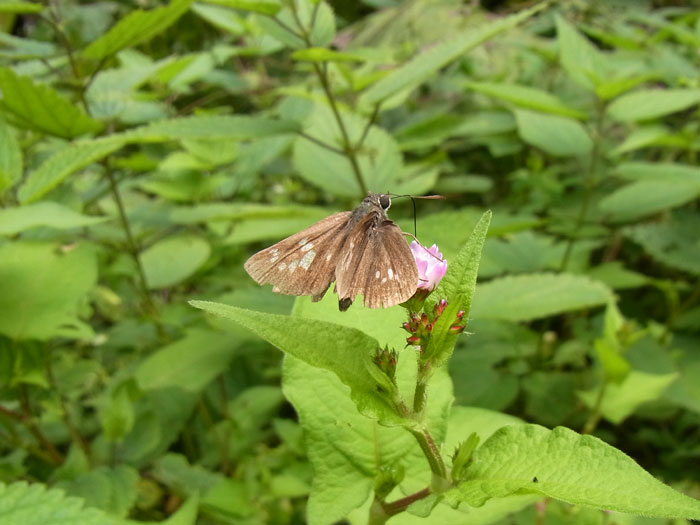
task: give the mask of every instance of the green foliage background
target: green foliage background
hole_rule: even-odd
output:
[[[400,427],[379,436],[331,375],[312,375],[308,364],[283,354],[252,333],[187,305],[197,299],[284,316],[300,339],[315,319],[356,327],[383,344],[403,347],[402,308],[365,313],[359,304],[339,315],[332,294],[319,304],[277,295],[255,285],[241,266],[249,254],[338,210],[353,208],[367,191],[444,194],[447,200],[418,202],[418,237],[454,261],[485,209],[493,212],[467,330],[459,339],[448,368],[435,378],[432,413],[446,453],[474,430],[483,440],[505,424],[522,421],[593,434],[631,456],[654,476],[697,499],[700,495],[700,212],[699,122],[700,88],[700,10],[685,3],[638,0],[543,2],[392,1],[234,0],[105,2],[1,0],[0,5],[0,370],[0,522],[14,524],[160,522],[179,524],[365,522],[375,463],[348,460],[367,443],[394,468],[405,469],[406,491],[421,489],[424,465]],[[444,505],[397,516],[391,523],[682,523],[686,522],[608,513],[519,494],[463,514]],[[396,200],[390,214],[407,232],[413,229],[413,208]],[[510,426],[477,452],[484,458],[504,456],[497,438],[523,431]],[[331,357],[357,330],[326,334]],[[555,443],[546,455],[536,448],[525,450],[545,468],[558,449]],[[608,477],[582,463],[579,482]],[[560,429],[551,442],[588,443]]]

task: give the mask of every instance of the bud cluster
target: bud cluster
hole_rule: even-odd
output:
[[[395,375],[398,357],[398,353],[393,350],[389,350],[387,346],[383,349],[378,349],[374,357],[374,362],[381,371],[388,377],[393,380]]]
[[[410,313],[409,321],[403,323],[403,328],[410,334],[407,340],[407,344],[421,347],[423,339],[429,336],[432,331],[435,324],[441,316],[449,303],[444,299],[442,299],[433,307],[432,316],[424,312],[420,314],[413,312]],[[463,332],[465,328],[465,324],[463,324],[464,311],[460,310],[457,314],[455,322],[449,327],[449,333],[454,334],[458,334]]]

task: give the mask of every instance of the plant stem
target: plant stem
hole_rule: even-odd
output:
[[[390,517],[403,511],[411,504],[427,497],[431,494],[430,488],[426,488],[390,503],[385,503],[383,506],[385,513]]]
[[[597,426],[601,418],[601,407],[608,384],[608,380],[604,379],[599,390],[595,403],[590,415],[583,428],[582,434],[591,434]]]
[[[600,148],[603,130],[604,116],[606,106],[604,102],[598,100],[595,133],[588,168],[585,173],[583,200],[576,219],[574,229],[571,236],[568,241],[559,269],[560,273],[566,270],[573,250],[574,245],[577,240],[576,236],[583,225],[586,219],[591,201],[593,191],[596,185],[595,177],[600,157]]]
[[[40,429],[33,421],[34,417],[25,385],[20,385],[19,390],[20,400],[23,412],[21,421],[40,444],[46,451],[51,462],[57,465],[61,465],[65,461],[63,457],[50,440],[42,433]]]
[[[446,469],[439,450],[432,437],[429,431],[425,427],[420,427],[416,429],[408,429],[416,439],[428,462],[431,470],[434,475],[444,479],[448,478],[447,477]]]
[[[300,131],[296,133],[302,137],[317,145],[334,153],[344,156],[346,156],[345,151],[335,147],[320,140],[304,132]]]
[[[117,183],[115,177],[108,159],[103,159],[102,164],[104,167],[106,176],[109,182],[111,193],[117,207],[120,219],[125,235],[127,243],[127,249],[136,265],[138,280],[138,287],[142,297],[144,310],[150,315],[157,319],[158,312],[150,293],[148,287],[144,269],[139,256],[139,248],[132,233],[130,225]]]

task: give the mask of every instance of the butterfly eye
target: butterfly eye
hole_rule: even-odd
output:
[[[382,208],[382,209],[386,210],[390,207],[391,203],[391,198],[387,195],[381,195],[379,198],[379,203]]]

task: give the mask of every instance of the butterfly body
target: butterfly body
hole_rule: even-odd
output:
[[[388,307],[404,302],[412,296],[418,285],[418,272],[414,258],[399,227],[389,219],[386,212],[391,203],[389,196],[381,194],[369,194],[358,207],[353,210],[334,214],[258,253],[249,258],[244,265],[246,270],[257,283],[273,285],[273,291],[290,295],[308,295],[316,302],[322,298],[332,282],[336,281],[335,290],[338,294],[340,310],[347,310],[359,293],[364,296],[364,305],[371,308]]]

